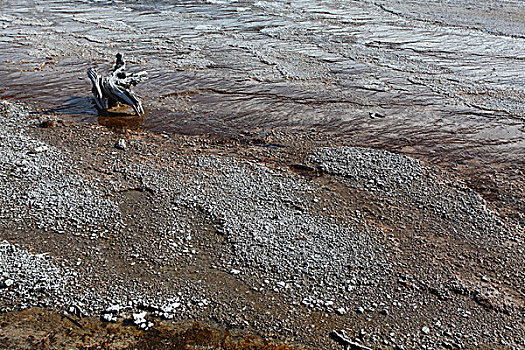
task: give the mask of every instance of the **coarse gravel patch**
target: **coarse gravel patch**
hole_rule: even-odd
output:
[[[106,323],[127,320],[145,330],[153,325],[152,316],[173,320],[204,319],[226,327],[250,329],[260,334],[293,339],[317,348],[338,348],[328,336],[331,330],[342,330],[353,340],[372,347],[436,348],[497,344],[519,349],[523,332],[517,326],[523,318],[523,245],[521,229],[468,187],[425,163],[389,152],[355,147],[314,147],[300,160],[307,173],[295,173],[278,158],[293,149],[267,147],[263,144],[239,147],[215,146],[208,140],[172,138],[136,133],[117,135],[100,128],[66,126],[53,129],[38,128],[41,120],[19,104],[0,103],[0,232],[3,240],[0,269],[3,311],[41,306],[55,308],[73,315],[99,315]],[[41,294],[30,286],[41,278]],[[488,336],[483,327],[499,330]]]
[[[0,242],[0,291],[3,302],[1,309],[5,312],[9,306],[3,303],[10,300],[23,299],[17,306],[24,309],[30,306],[49,307],[54,307],[64,303],[63,297],[67,285],[73,282],[77,278],[77,273],[57,266],[46,254],[32,254],[25,250],[6,241]]]
[[[169,175],[169,179],[148,176],[147,186],[168,194],[169,190],[164,184],[183,189],[175,199],[176,203],[196,205],[220,223],[220,232],[225,237],[227,246],[222,252],[222,268],[229,272],[234,272],[237,278],[247,281],[253,288],[286,291],[283,295],[289,302],[300,302],[313,308],[333,310],[339,307],[347,307],[345,300],[349,297],[338,294],[340,290],[351,291],[365,285],[369,288],[378,283],[388,270],[388,253],[377,243],[373,233],[366,227],[363,221],[356,217],[339,218],[312,212],[310,207],[314,204],[314,190],[295,176],[273,171],[264,165],[241,162],[231,158],[202,156],[189,160],[183,160],[183,165]],[[128,171],[145,179],[151,168],[146,165],[141,169],[135,166]]]
[[[0,176],[6,179],[0,183],[0,218],[16,217],[22,226],[27,221],[34,221],[37,227],[46,231],[98,236],[108,232],[111,228],[120,224],[118,207],[112,201],[104,198],[97,179],[87,179],[74,173],[74,169],[78,168],[63,152],[25,134],[24,129],[38,122],[38,120],[28,118],[29,112],[22,107],[5,102],[1,102],[0,122],[3,126],[0,132]]]
[[[336,148],[321,148],[312,155],[310,160],[321,168],[326,173],[341,176],[350,187],[379,193],[382,198],[387,198],[390,205],[403,206],[410,205],[417,210],[423,210],[432,214],[432,217],[440,217],[446,219],[449,225],[435,228],[445,235],[451,235],[472,242],[477,242],[481,239],[501,245],[503,240],[516,240],[515,230],[510,229],[495,210],[491,210],[487,202],[476,192],[464,185],[443,178],[437,175],[437,169],[424,165],[419,161],[402,155],[398,155],[387,151],[354,147],[340,147]],[[450,223],[461,229],[451,233]]]

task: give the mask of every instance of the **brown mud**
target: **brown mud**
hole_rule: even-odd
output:
[[[197,323],[189,323],[174,325],[164,321],[156,321],[156,325],[147,331],[139,330],[133,324],[103,322],[96,318],[80,318],[74,315],[60,314],[55,311],[39,309],[32,309],[23,311],[0,314],[0,349],[36,349],[40,350],[61,349],[71,349],[86,350],[91,349],[154,350],[190,350],[195,349],[248,350],[287,350],[300,349],[300,347],[282,344],[266,340],[256,336],[251,336],[214,328]]]

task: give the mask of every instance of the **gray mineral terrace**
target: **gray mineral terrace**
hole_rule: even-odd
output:
[[[439,169],[411,158],[381,150],[336,146],[325,142],[301,152],[274,145],[287,140],[287,135],[268,135],[266,145],[215,143],[207,139],[129,132],[118,135],[101,127],[54,124],[53,128],[40,127],[53,118],[4,100],[0,105],[0,312],[38,307],[57,310],[73,317],[96,316],[109,323],[129,320],[143,330],[154,326],[154,319],[199,320],[291,342],[307,348],[342,348],[328,336],[335,329],[350,340],[372,348],[524,348],[524,264],[523,229],[460,180]],[[291,171],[290,159],[304,165],[305,172]]]

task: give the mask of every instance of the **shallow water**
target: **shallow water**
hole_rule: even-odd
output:
[[[284,1],[88,1],[0,0],[0,95],[37,103],[42,107],[82,122],[138,127],[156,131],[229,136],[248,131],[279,128],[292,131],[333,132],[355,144],[386,147],[440,161],[474,160],[484,163],[522,165],[525,155],[525,2],[516,0],[430,0],[324,1],[320,0]],[[90,95],[90,83],[84,71],[91,65],[108,72],[118,51],[128,59],[128,70],[147,70],[150,78],[135,89],[144,98],[145,117],[99,118]]]

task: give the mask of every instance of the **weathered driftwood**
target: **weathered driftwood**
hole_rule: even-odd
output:
[[[125,72],[125,64],[120,53],[116,55],[116,62],[113,70],[108,77],[103,77],[93,68],[88,69],[87,74],[91,80],[93,85],[92,90],[97,107],[100,112],[106,113],[111,108],[115,106],[119,103],[131,106],[138,116],[144,113],[141,100],[130,88],[148,77],[146,72],[132,73],[130,74]]]
[[[368,347],[355,342],[353,342],[348,338],[344,332],[345,331],[336,332],[338,331],[334,331],[330,333],[330,337],[341,345],[342,345],[345,350],[372,350],[372,349]]]

